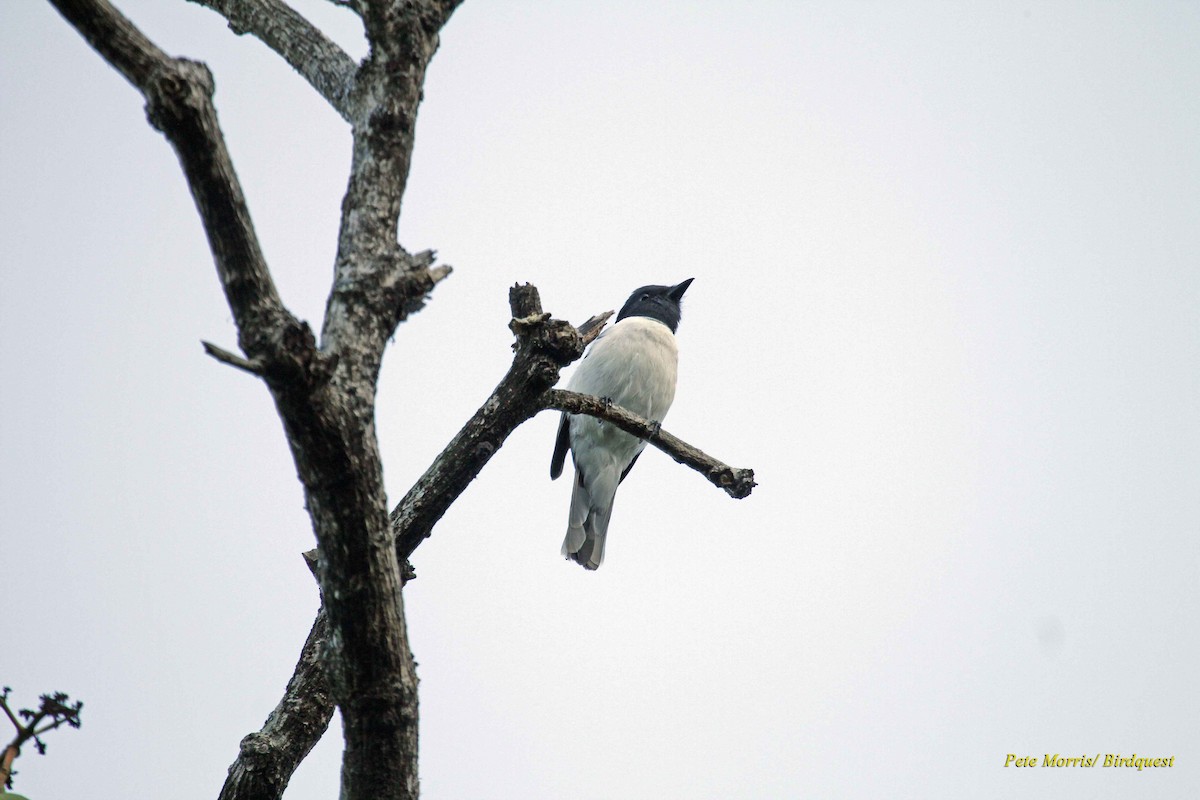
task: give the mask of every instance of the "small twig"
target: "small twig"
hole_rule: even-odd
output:
[[[67,720],[59,718],[41,728],[36,729],[30,728],[32,735],[36,737],[44,733],[54,729],[63,724]]]
[[[577,329],[585,345],[589,344],[599,336],[608,320],[613,316],[615,312],[611,310],[594,316],[590,318],[579,326]]]
[[[6,701],[7,697],[7,692],[2,696],[0,696],[0,706],[8,717],[14,726],[20,729],[23,727],[19,721],[9,708]]]
[[[202,341],[205,352],[216,360],[259,377],[263,377],[263,367],[260,362],[253,360],[248,360],[207,341]]]
[[[396,286],[401,299],[399,305],[399,320],[402,321],[425,306],[433,289],[453,272],[453,268],[447,264],[431,266],[435,257],[434,251],[425,251],[410,258],[409,267],[400,274]],[[379,284],[387,284],[386,276],[381,276]]]
[[[736,499],[748,497],[755,485],[753,470],[728,466],[662,429],[660,424],[643,418],[621,407],[593,396],[552,388],[543,395],[543,407],[573,414],[582,414],[609,421],[624,431],[645,440],[670,456],[677,462],[690,467],[703,475],[712,483]]]
[[[443,264],[429,270],[429,276],[433,283],[435,284],[439,283],[451,274],[454,269],[449,265]]]

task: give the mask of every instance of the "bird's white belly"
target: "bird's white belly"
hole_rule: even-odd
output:
[[[662,421],[673,400],[676,384],[678,354],[674,335],[663,323],[643,317],[630,317],[619,322],[597,339],[568,384],[568,389],[612,400],[616,404],[652,421]],[[595,468],[601,466],[596,461],[608,461],[604,466],[615,468],[620,473],[644,446],[643,441],[593,417],[573,416],[571,420],[572,449],[577,462],[581,457]]]

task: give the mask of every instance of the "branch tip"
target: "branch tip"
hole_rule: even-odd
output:
[[[593,316],[580,325],[577,330],[585,345],[590,344],[593,340],[599,336],[609,319],[614,315],[614,311],[610,310]]]
[[[516,284],[509,289],[509,300],[513,319],[521,319],[542,313],[542,307],[539,293],[536,287],[531,284]]]
[[[648,420],[604,399],[566,390],[550,389],[542,397],[543,408],[558,410],[565,413],[587,415],[610,422],[625,432],[643,439],[668,455],[676,461],[704,475],[708,481],[724,491],[735,499],[745,499],[756,485],[753,479],[753,470],[731,467],[662,429],[660,424]]]
[[[202,341],[201,343],[207,355],[222,363],[226,364],[259,377],[264,377],[264,367],[258,359],[246,359],[207,341]]]

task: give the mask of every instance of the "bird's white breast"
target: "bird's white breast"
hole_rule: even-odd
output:
[[[612,400],[616,404],[651,421],[662,421],[673,401],[676,384],[678,354],[674,335],[667,326],[658,321],[642,317],[631,317],[620,321],[601,335],[593,344],[568,384],[568,389]],[[645,446],[645,442],[593,417],[572,415],[570,425],[571,448],[577,468],[581,468],[591,488],[600,496],[611,497],[622,472]]]
[[[602,334],[593,344],[569,383],[568,389],[610,399],[615,403],[650,420],[661,421],[673,400],[676,386],[678,353],[675,337],[668,327],[659,321],[644,317],[630,317],[620,321]]]

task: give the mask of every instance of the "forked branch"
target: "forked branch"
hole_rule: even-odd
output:
[[[7,746],[0,748],[0,797],[7,796],[4,789],[12,787],[12,765],[26,743],[32,741],[36,750],[44,756],[47,747],[41,736],[65,724],[74,728],[80,728],[80,714],[83,703],[79,701],[72,703],[67,693],[57,692],[41,695],[39,707],[35,709],[20,709],[14,713],[8,703],[10,687],[5,686],[0,692],[0,708],[16,730],[14,736]]]
[[[577,330],[543,312],[536,287],[528,284],[509,289],[513,318],[509,326],[517,336],[515,361],[499,385],[394,509],[391,518],[397,541],[397,556],[406,561],[429,534],[436,523],[517,426],[542,410],[551,409],[593,416],[610,421],[627,432],[645,439],[678,461],[696,470],[736,499],[747,497],[755,486],[752,470],[730,467],[661,429],[659,425],[601,399],[553,388],[563,367],[581,356],[583,348],[598,335],[611,312],[590,319]]]
[[[516,336],[514,359],[508,371],[487,399],[438,456],[391,513],[399,561],[405,561],[432,531],[435,524],[503,444],[514,429],[541,410],[540,394],[557,383],[561,369],[580,357],[588,340],[567,322],[555,319],[543,312],[537,288],[527,284],[510,288],[511,329]],[[599,333],[598,326],[589,336]]]

